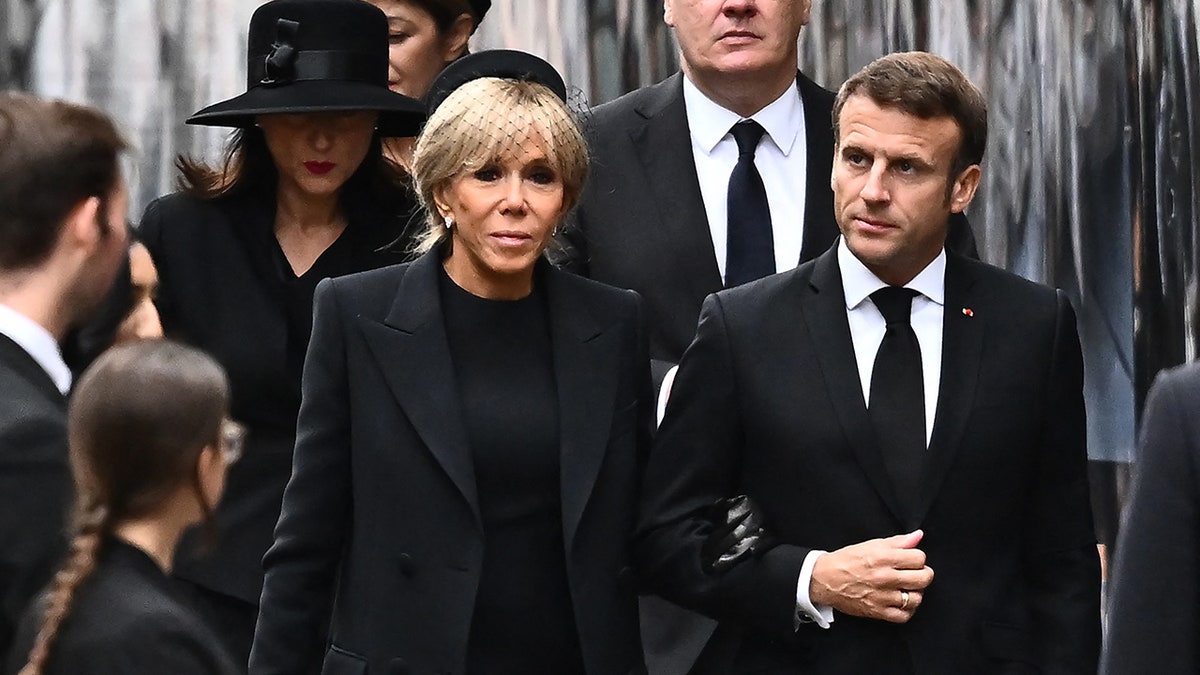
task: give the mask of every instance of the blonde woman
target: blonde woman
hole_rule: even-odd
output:
[[[653,427],[649,367],[637,296],[550,268],[541,254],[583,187],[588,162],[584,140],[566,105],[562,79],[548,63],[520,51],[471,54],[448,67],[430,89],[430,119],[417,144],[414,167],[420,196],[429,214],[425,254],[413,263],[323,282],[317,292],[315,329],[306,364],[294,468],[273,545],[265,558],[266,582],[251,660],[252,673],[296,673],[324,658],[324,672],[501,673],[626,673],[642,669],[634,580],[628,557],[640,466]],[[328,649],[320,627],[333,615]]]

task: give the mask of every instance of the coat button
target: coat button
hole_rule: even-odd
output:
[[[406,553],[401,553],[398,558],[398,563],[401,574],[409,579],[415,575],[416,567],[412,557]]]

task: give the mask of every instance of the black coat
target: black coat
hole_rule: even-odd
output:
[[[174,575],[210,589],[256,605],[262,588],[262,557],[270,544],[291,462],[300,397],[300,373],[311,327],[311,293],[320,278],[375,268],[402,261],[404,253],[377,250],[400,235],[399,215],[361,205],[347,211],[348,225],[342,236],[298,283],[274,239],[275,196],[269,195],[203,200],[177,193],[149,204],[140,226],[140,236],[157,264],[160,282],[156,301],[166,335],[203,349],[217,359],[229,374],[232,390],[232,416],[249,427],[245,456],[230,469],[225,493],[216,513],[219,542],[212,554],[200,554],[200,537],[187,537],[181,545]]]
[[[907,654],[916,673],[956,675],[964,673],[1095,673],[1099,648],[1099,568],[1088,495],[1082,361],[1073,312],[1063,294],[953,253],[947,257],[941,381],[919,505],[912,515],[901,512],[870,423],[855,359],[836,254],[833,250],[792,271],[713,295],[705,301],[696,340],[684,355],[646,473],[636,561],[654,590],[722,621],[713,639],[725,662],[703,664],[708,672],[837,673],[903,673]],[[839,614],[831,628],[794,624],[797,580],[805,554],[916,530],[926,532],[920,545],[935,576],[911,622],[896,624]],[[778,546],[719,575],[704,575],[699,562],[704,532],[703,510],[717,499],[747,493],[760,507]]]
[[[73,495],[66,440],[66,401],[49,376],[31,356],[6,336],[0,334],[0,495],[4,496],[5,507],[0,510],[0,657],[7,652],[19,618],[36,594],[51,577],[65,547],[65,527]]]
[[[324,673],[462,673],[485,547],[473,464],[442,315],[437,278],[440,261],[436,250],[413,263],[323,282],[317,293],[315,327],[304,375],[304,390],[294,468],[272,548],[265,559],[266,581],[249,670],[260,675],[301,672],[324,651],[323,618],[333,611],[332,645],[324,653]],[[649,374],[636,295],[543,267],[560,418],[562,519],[568,584],[585,665],[589,675],[627,673],[641,667],[634,576],[630,567],[630,543],[642,460],[653,422]]]
[[[1142,420],[1132,486],[1113,566],[1105,653],[1101,672],[1107,675],[1132,675],[1144,673],[1194,673],[1200,670],[1200,415],[1200,365],[1194,363],[1160,373],[1149,393]]]
[[[44,675],[145,675],[151,673],[178,675],[230,675],[236,671],[229,656],[222,651],[218,641],[210,630],[174,592],[172,582],[146,553],[120,540],[110,539],[102,548],[94,572],[77,589],[71,608],[50,648]],[[25,664],[43,615],[42,603],[36,603],[25,615],[5,672],[15,675]]]

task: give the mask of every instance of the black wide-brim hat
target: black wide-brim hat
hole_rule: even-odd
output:
[[[188,124],[246,128],[254,125],[257,116],[267,114],[354,111],[377,111],[379,136],[416,136],[425,119],[424,106],[417,100],[388,90],[388,21],[383,11],[363,0],[273,0],[259,7],[251,18],[248,35],[247,62],[248,90],[243,94],[204,108],[187,119]]]
[[[426,109],[430,116],[446,98],[463,84],[479,78],[490,77],[535,82],[547,87],[565,103],[567,99],[566,87],[563,78],[551,64],[532,54],[518,50],[497,49],[471,53],[449,64],[435,79],[425,97]]]

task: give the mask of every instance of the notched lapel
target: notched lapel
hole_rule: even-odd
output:
[[[699,298],[723,287],[691,148],[691,141],[683,95],[682,74],[677,75],[659,86],[658,96],[637,111],[645,118],[645,123],[630,130],[630,139],[649,186],[650,195],[653,200],[651,221],[655,224],[657,232],[647,233],[679,252],[675,260],[686,261],[686,270],[681,270],[681,277],[690,284]]]
[[[836,256],[836,249],[832,248],[815,261],[809,291],[802,302],[804,321],[813,343],[826,387],[842,429],[857,460],[868,480],[898,521],[904,524],[906,520],[880,452],[863,396],[845,305],[845,298]]]
[[[596,319],[578,295],[571,292],[564,279],[554,277],[562,273],[546,270],[551,335],[560,420],[560,466],[563,531],[568,553],[606,454],[616,401],[616,390],[620,375],[617,361],[619,341],[612,324],[606,325]]]
[[[455,383],[454,371],[443,321],[437,283],[437,254],[429,254],[415,261],[403,278],[388,315],[383,324],[360,316],[359,320],[367,343],[397,403],[431,453],[468,502],[478,526],[482,527],[472,455],[464,424],[464,417]]]
[[[976,306],[975,278],[956,256],[948,254],[945,284],[945,299],[943,325],[943,349],[938,399],[929,449],[929,457],[924,471],[919,506],[916,514],[918,523],[925,518],[946,476],[960,446],[975,396],[981,363],[984,319],[973,315],[984,308]],[[963,312],[964,308],[971,308],[971,313]]]

